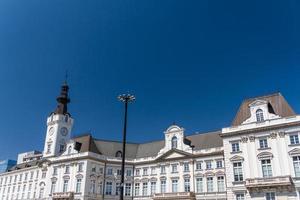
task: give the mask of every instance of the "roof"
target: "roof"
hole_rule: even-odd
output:
[[[122,151],[122,142],[116,141],[110,141],[98,139],[94,139],[91,135],[84,135],[72,139],[83,144],[82,145],[80,152],[86,152],[88,151],[109,156],[115,157],[117,151]],[[157,140],[159,141],[154,141],[146,143],[136,144],[138,143],[126,143],[126,157],[132,159],[137,158],[152,157],[157,155],[159,151],[163,148],[165,144],[165,140]],[[199,133],[192,135],[187,136],[184,138],[191,141],[191,147],[193,145],[195,150],[199,150],[218,147],[222,147],[223,145],[222,139],[219,135],[222,131],[217,131],[213,132],[203,133]]]
[[[264,100],[268,102],[271,109],[275,114],[280,116],[283,117],[293,116],[297,114],[294,111],[285,99],[281,94],[282,93],[275,93],[267,95],[251,98],[244,100],[240,106],[238,111],[232,123],[232,126],[236,126],[241,125],[244,121],[250,117],[250,113],[249,104],[257,100]]]

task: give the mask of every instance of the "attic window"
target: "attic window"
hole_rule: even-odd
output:
[[[263,112],[261,109],[258,109],[256,112],[256,116],[257,122],[263,122],[264,121],[264,117]]]
[[[120,158],[122,158],[122,152],[121,151],[117,151],[115,155],[115,157]]]
[[[177,148],[177,137],[175,136],[173,137],[172,138],[171,142],[172,146],[172,150],[173,149]]]

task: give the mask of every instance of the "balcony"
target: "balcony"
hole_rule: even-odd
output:
[[[197,199],[195,197],[195,193],[191,192],[177,192],[173,193],[157,193],[153,195],[153,200],[169,200],[174,199],[189,200],[193,200]]]
[[[277,187],[291,189],[291,187],[293,184],[292,180],[290,176],[275,176],[277,177],[272,177],[256,178],[246,179],[245,184],[246,188],[251,190],[252,189],[256,190],[257,189],[268,188],[272,188]]]
[[[52,194],[53,200],[73,200],[74,198],[74,193],[72,192],[62,192],[58,193],[54,193]]]

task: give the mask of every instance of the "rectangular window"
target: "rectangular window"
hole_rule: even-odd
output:
[[[178,181],[179,180],[176,179],[172,180],[172,192],[178,192]]]
[[[120,176],[121,176],[122,172],[122,170],[121,169],[117,169],[117,175]]]
[[[79,177],[76,181],[76,193],[80,193],[81,191],[81,187],[82,179],[79,179]]]
[[[172,173],[176,173],[177,171],[177,164],[172,164]]]
[[[136,169],[136,176],[140,176],[140,169]]]
[[[144,177],[146,175],[148,175],[148,169],[147,168],[143,168],[143,173]]]
[[[100,181],[98,185],[99,191],[100,196],[102,193],[103,195],[103,183],[101,182]]]
[[[269,159],[265,159],[267,160],[261,160],[262,170],[263,177],[272,177],[272,171],[271,160]]]
[[[57,175],[57,167],[53,167],[53,175]]]
[[[189,172],[189,163],[184,163],[184,172]]]
[[[131,196],[131,183],[126,183],[125,186],[125,196]]]
[[[161,167],[161,174],[165,174],[166,173],[166,169],[164,165],[162,166]]]
[[[144,182],[143,184],[142,193],[143,196],[147,196],[148,192],[147,193],[148,187],[148,182]]]
[[[46,171],[43,171],[42,174],[42,178],[46,178]]]
[[[52,195],[55,191],[56,183],[56,182],[57,181],[53,181],[51,185],[51,190],[50,191]]]
[[[197,162],[196,165],[196,170],[201,170],[202,168],[202,162]]]
[[[237,162],[233,163],[234,181],[243,181],[243,177],[242,164],[241,162]]]
[[[206,161],[206,169],[212,169],[212,162],[210,161]]]
[[[239,152],[240,150],[239,144],[240,143],[236,142],[231,144],[232,146],[232,152]]]
[[[140,183],[135,183],[135,196],[139,196],[139,195],[140,191],[139,193],[140,189]]]
[[[71,166],[67,165],[65,167],[65,173],[68,174],[70,173],[70,167]]]
[[[216,161],[217,168],[222,168],[223,167],[223,163],[222,160],[217,160],[219,161]]]
[[[132,173],[131,169],[127,169],[126,172],[126,176],[131,176],[131,171]]]
[[[151,182],[151,195],[155,194],[156,192],[156,182]]]
[[[161,191],[160,189],[161,193],[166,193],[166,181],[165,180],[161,180]]]
[[[300,177],[300,156],[294,156],[293,159],[293,163],[295,175],[296,177]]]
[[[63,192],[67,192],[68,190],[68,184],[69,180],[64,180],[63,183]]]
[[[78,172],[82,172],[83,170],[83,163],[79,163],[78,166]]]
[[[236,194],[236,200],[244,200],[245,198],[244,199],[244,194]]]
[[[225,190],[224,176],[219,176],[218,178],[217,176],[217,180],[218,192],[224,192]]]
[[[120,185],[120,183],[116,183],[116,187],[115,194],[118,195],[120,194],[120,188],[121,190]]]
[[[268,148],[268,143],[266,138],[261,139],[259,141],[259,145],[261,149],[266,148]]]
[[[203,191],[203,178],[196,178],[196,190],[198,193],[202,193]]]
[[[112,182],[106,182],[105,193],[107,195],[112,195]]]
[[[151,167],[151,175],[155,175],[156,173],[156,167]]]
[[[266,200],[275,200],[275,192],[269,192],[267,193],[266,194]]]
[[[207,192],[213,192],[214,191],[213,184],[213,177],[207,177]]]
[[[190,192],[190,179],[189,178],[185,178],[184,181],[184,191],[186,192]]]
[[[113,169],[112,168],[108,168],[107,171],[107,175],[112,175],[113,173]]]
[[[95,180],[91,180],[90,187],[90,193],[95,194],[96,192],[96,181]]]
[[[299,139],[298,134],[294,134],[296,135],[290,135],[290,144],[299,144]]]

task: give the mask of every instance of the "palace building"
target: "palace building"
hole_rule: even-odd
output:
[[[173,199],[188,200],[244,200],[248,199],[259,200],[299,200],[300,182],[300,143],[299,139],[300,125],[300,116],[295,113],[291,107],[280,93],[248,99],[243,101],[231,125],[216,131],[204,133],[198,133],[186,136],[184,128],[174,125],[169,126],[162,135],[162,140],[146,143],[126,143],[126,157],[124,192],[125,199],[136,200],[169,200]],[[121,174],[122,146],[121,142],[97,139],[88,134],[71,138],[71,132],[74,121],[67,107],[70,100],[68,96],[68,84],[63,84],[60,94],[57,98],[58,106],[48,117],[44,148],[42,152],[35,151],[19,154],[17,164],[5,172],[0,174],[0,200],[38,199],[51,200],[119,200]]]

